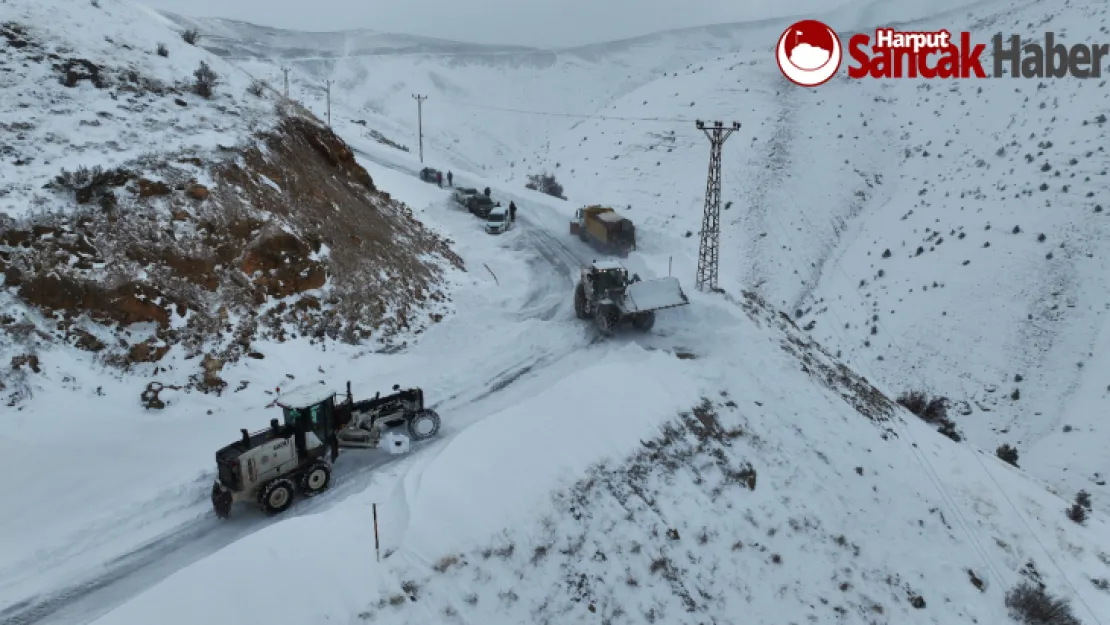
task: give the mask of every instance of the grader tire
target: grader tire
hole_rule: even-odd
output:
[[[268,515],[273,516],[285,511],[292,505],[294,496],[294,487],[293,482],[285,478],[278,478],[268,483],[262,490],[259,496],[259,504],[263,511]]]
[[[603,336],[611,336],[618,326],[620,319],[620,314],[615,306],[610,305],[603,307],[597,311],[596,316],[597,327]]]
[[[418,441],[424,440],[432,437],[436,435],[440,428],[440,416],[433,410],[427,408],[416,413],[412,418],[408,420],[407,427],[411,440]]]
[[[300,489],[303,495],[307,497],[312,497],[326,490],[330,486],[331,470],[330,466],[327,462],[319,461],[312,465],[301,475],[300,482]]]
[[[583,283],[579,282],[577,285],[575,290],[574,301],[575,312],[578,319],[589,319],[590,317],[587,300]]]

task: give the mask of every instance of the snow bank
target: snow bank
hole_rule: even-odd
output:
[[[410,523],[402,548],[431,561],[469,545],[480,544],[503,527],[513,527],[534,518],[537,511],[549,505],[552,491],[574,482],[592,464],[602,459],[627,455],[643,438],[654,435],[655,427],[694,402],[699,388],[675,357],[631,345],[608,354],[595,365],[558,381],[543,393],[488,418],[463,432],[421,469],[408,474]]]
[[[161,584],[95,621],[99,625],[135,625],[154,622],[163,625],[207,623],[213,625],[252,623],[293,624],[319,623],[334,619],[344,621],[365,602],[365,588],[376,572],[372,526],[369,511],[359,506],[333,508],[320,514],[291,518],[252,535],[169,577]]]
[[[546,391],[479,422],[406,468],[403,490],[380,491],[379,519],[387,539],[397,531],[392,525],[409,521],[397,554],[431,560],[489,539],[498,529],[533,520],[537,510],[550,505],[553,490],[573,484],[587,467],[603,458],[624,456],[698,395],[698,385],[685,374],[680,360],[630,346],[609,353],[596,364],[560,381]],[[170,576],[160,584],[96,621],[96,625],[129,625],[156,621],[161,625],[182,625],[257,622],[296,625],[346,617],[364,605],[375,580],[389,565],[375,563],[369,492],[318,514],[280,521]],[[289,594],[289,580],[296,579],[295,591]],[[382,549],[393,549],[393,540],[385,541]]]

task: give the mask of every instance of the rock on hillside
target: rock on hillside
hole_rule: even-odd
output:
[[[74,16],[51,21],[39,14],[50,7],[28,6],[21,18],[0,25],[5,54],[0,60],[0,89],[17,94],[0,105],[0,158],[14,175],[0,180],[0,348],[33,355],[37,343],[62,341],[101,354],[104,362],[123,366],[160,360],[177,345],[186,359],[206,354],[210,365],[250,353],[252,342],[303,337],[394,345],[442,315],[448,299],[441,286],[445,271],[462,263],[441,237],[425,229],[405,206],[377,188],[344,142],[317,120],[273,102],[267,87],[236,76],[234,69],[185,42],[174,32],[135,9],[105,2],[102,8],[82,4],[77,13],[88,13],[83,28],[65,26]],[[216,78],[209,95],[196,87],[200,79],[174,80],[181,67],[198,67],[203,62]],[[222,387],[216,376],[208,376],[208,386]]]

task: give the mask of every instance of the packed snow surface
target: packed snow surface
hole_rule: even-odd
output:
[[[682,290],[679,281],[676,277],[664,277],[645,281],[638,282],[628,286],[625,293],[626,303],[632,305],[628,307],[629,312],[647,311],[683,305],[689,302]]]

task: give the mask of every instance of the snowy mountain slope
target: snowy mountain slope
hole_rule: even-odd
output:
[[[427,232],[405,207],[378,190],[344,143],[316,119],[287,112],[243,71],[182,40],[165,18],[127,2],[107,1],[96,5],[23,1],[3,4],[0,119],[5,131],[0,146],[5,164],[0,189],[0,356],[6,364],[0,390],[12,406],[44,390],[36,370],[49,343],[64,343],[95,353],[100,362],[150,371],[173,370],[172,382],[219,392],[224,384],[217,375],[222,363],[250,354],[252,341],[301,337],[373,340],[383,347],[402,343],[448,310],[443,280],[459,263],[443,240]]]
[[[1107,225],[1101,192],[1108,164],[1105,143],[1106,88],[1101,80],[929,81],[835,81],[812,91],[786,85],[768,53],[756,50],[695,67],[694,71],[650,83],[605,108],[606,115],[655,117],[682,116],[741,121],[744,127],[725,144],[721,286],[755,288],[862,372],[873,373],[894,394],[917,387],[952,399],[959,429],[977,445],[992,450],[1004,443],[1018,447],[1021,466],[1066,493],[1086,488],[1105,509],[1106,458],[1092,450],[1108,437],[1099,415],[1105,412],[1107,386],[1093,364],[1103,357],[1097,341],[1107,323]],[[687,124],[591,120],[553,144],[548,161],[574,201],[615,203],[639,224],[645,251],[695,257],[709,142]],[[968,29],[984,40],[997,30],[1038,38],[1048,28],[1071,41],[1103,41],[1108,16],[1103,3],[1037,3],[1020,5],[984,4],[911,27]]]
[[[445,436],[395,462],[349,453],[335,492],[294,508],[292,517],[274,522],[244,508],[227,524],[204,515],[181,527],[135,515],[165,533],[131,572],[95,563],[99,554],[84,552],[89,572],[123,577],[83,596],[44,595],[4,615],[18,622],[85,623],[194,622],[235,623],[247,618],[293,623],[331,619],[413,624],[434,619],[504,623],[605,619],[618,623],[735,621],[737,613],[758,621],[892,623],[1006,622],[1003,593],[1028,574],[1043,579],[1051,593],[1070,599],[1081,620],[1110,609],[1110,595],[1099,589],[1110,572],[1105,516],[1096,512],[1083,528],[1064,517],[1066,504],[999,460],[943,437],[888,401],[755,296],[717,298],[694,293],[692,306],[664,313],[650,335],[625,335],[599,343],[569,309],[573,262],[591,254],[563,232],[560,211],[508,188],[495,189],[495,197],[519,199],[522,224],[502,238],[482,234],[477,221],[448,204],[447,191],[414,180],[411,161],[399,160],[385,167],[365,162],[374,179],[449,232],[468,266],[488,265],[497,282],[475,273],[455,290],[459,313],[438,324],[405,353],[347,359],[334,349],[327,369],[364,382],[367,391],[399,379],[420,381],[445,418]],[[9,597],[73,578],[73,551],[68,571],[18,564],[24,575]],[[273,570],[316,570],[299,588],[296,601],[274,601]],[[231,424],[211,424],[212,440],[191,442],[179,457],[210,476],[199,458]],[[374,561],[370,503],[378,503],[384,560]],[[628,266],[648,276],[666,259],[645,253],[628,259]],[[223,406],[255,406],[242,416],[264,422],[255,390]],[[268,360],[244,363],[272,385],[285,383]],[[184,515],[203,515],[203,482],[198,480]],[[567,254],[558,263],[543,262],[536,236]],[[313,379],[312,358],[301,357],[296,377]],[[354,145],[381,161],[391,155],[387,147]],[[675,271],[687,276],[693,265],[680,260]],[[128,543],[117,539],[100,548],[121,550]]]
[[[58,388],[23,411],[4,416],[8,432],[0,444],[19,472],[0,502],[13,511],[0,524],[0,619],[8,623],[290,622],[633,622],[802,622],[899,623],[1006,622],[1003,592],[1033,571],[1087,623],[1110,611],[1110,552],[1105,515],[1095,511],[1082,527],[1063,515],[1073,493],[1050,494],[1027,475],[968,445],[956,445],[893,404],[773,309],[781,305],[739,292],[744,274],[728,275],[729,296],[692,295],[693,305],[662,313],[653,332],[601,341],[571,311],[570,294],[577,265],[595,255],[565,233],[569,206],[473,172],[459,172],[458,183],[494,186],[494,197],[521,205],[521,224],[500,237],[485,236],[478,221],[449,204],[446,191],[415,181],[416,157],[350,134],[349,143],[376,186],[416,209],[413,215],[450,241],[470,271],[451,275],[455,314],[444,317],[401,354],[369,353],[369,347],[258,342],[261,357],[227,364],[219,374],[237,389],[218,399],[183,388],[163,391],[165,411],[139,414],[134,401],[142,382],[106,378],[101,388],[96,364],[45,354],[41,375]],[[374,452],[343,454],[332,493],[298,504],[284,519],[268,519],[244,506],[229,523],[216,523],[205,502],[212,451],[245,426],[264,426],[273,387],[319,379],[337,388],[350,378],[359,396],[399,383],[421,385],[444,418],[443,436],[396,460]],[[696,240],[663,223],[670,207],[649,189],[631,211],[645,244],[625,265],[648,278],[673,268],[690,292]],[[608,171],[610,188],[591,182],[583,155],[558,170],[584,172],[572,200],[612,197],[638,182],[675,195],[680,186],[664,178],[629,182],[624,171]],[[386,559],[378,564],[371,553],[371,502],[379,503]],[[84,460],[38,472],[43,440],[55,455]],[[704,145],[691,142],[685,162],[704,164]],[[274,581],[274,571],[305,571],[293,584]],[[340,108],[339,136],[357,127]],[[767,202],[781,201],[770,178]],[[865,375],[876,363],[854,358]]]
[[[251,617],[279,623],[347,619],[383,623],[470,622],[741,622],[804,622],[899,623],[1006,622],[1003,591],[1022,578],[1027,561],[1053,592],[1072,597],[1079,618],[1105,613],[1110,597],[1091,583],[1107,573],[1105,520],[1100,516],[1083,529],[1063,517],[1064,502],[1033,485],[1012,467],[952,443],[876,394],[754,297],[735,305],[696,295],[694,306],[651,337],[613,341],[591,348],[592,360],[529,399],[519,394],[509,409],[491,414],[465,432],[378,474],[368,489],[323,512],[269,527],[184,570],[97,621],[105,625],[149,620],[235,622]],[[320,571],[293,602],[276,602],[266,572],[296,565]],[[384,559],[376,563],[372,544],[370,503],[378,503]],[[679,359],[658,349],[679,342],[694,346],[696,358]],[[677,419],[674,411],[698,403],[698,394],[710,399]],[[605,383],[605,395],[590,391]],[[939,491],[932,472],[946,485]]]
[[[416,149],[417,122],[412,94],[428,94],[424,119],[425,150],[447,166],[488,173],[522,173],[547,152],[548,143],[577,125],[575,117],[599,114],[612,100],[665,74],[684,71],[690,66],[773,41],[792,18],[688,28],[610,42],[551,50],[465,44],[360,30],[325,33],[298,33],[214,18],[200,18],[169,14],[178,24],[208,33],[199,44],[226,57],[275,86],[283,85],[281,66],[290,67],[291,94],[322,116],[326,109],[325,80],[333,80],[332,103],[343,115],[365,120],[391,138]],[[881,0],[851,2],[828,15],[835,23],[868,25],[884,21],[904,21],[971,4],[970,0],[939,0],[929,3]]]

